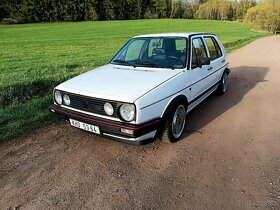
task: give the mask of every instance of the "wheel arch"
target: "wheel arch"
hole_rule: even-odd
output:
[[[188,105],[188,100],[186,96],[184,95],[179,95],[175,97],[169,102],[169,103],[166,107],[163,113],[162,117],[161,126],[158,130],[156,134],[156,136],[160,138],[161,140],[163,134],[164,128],[167,122],[170,115],[176,106],[177,105],[180,103],[183,103],[185,105],[186,111],[187,113]]]
[[[221,75],[220,76],[220,81],[221,81],[224,74],[225,72],[228,76],[230,74],[230,70],[227,66],[223,71]]]
[[[180,103],[183,103],[185,106],[187,112],[188,104],[188,100],[186,96],[184,95],[179,95],[177,96],[171,100],[167,106],[166,107],[163,113],[162,118],[164,120],[166,120],[169,116],[174,108],[174,107]]]
[[[230,72],[230,70],[227,66],[227,68],[225,68],[224,72],[228,74],[229,76]]]

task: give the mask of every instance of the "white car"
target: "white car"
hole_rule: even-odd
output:
[[[71,125],[103,136],[127,142],[138,144],[144,143],[151,139],[159,138],[166,142],[175,142],[183,135],[186,119],[186,115],[208,96],[215,91],[222,94],[228,90],[228,76],[229,72],[226,51],[223,45],[215,35],[207,33],[168,33],[166,34],[157,34],[136,36],[126,43],[108,64],[73,78],[57,86],[54,90],[54,103],[48,107],[51,111],[70,121]]]

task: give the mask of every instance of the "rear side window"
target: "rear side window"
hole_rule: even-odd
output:
[[[222,53],[218,44],[216,40],[212,37],[207,37],[205,38],[204,39],[206,44],[208,48],[210,55],[210,59],[213,60],[214,60],[222,56]]]
[[[191,67],[194,68],[198,67],[199,65],[204,63],[207,59],[207,58],[209,59],[207,55],[205,47],[201,38],[194,38],[192,42],[193,47],[192,48],[192,63]]]

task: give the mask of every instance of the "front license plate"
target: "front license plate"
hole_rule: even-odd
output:
[[[68,120],[70,120],[70,124],[75,127],[88,131],[93,133],[100,134],[100,131],[98,126],[96,126],[85,123],[75,120],[71,119]]]

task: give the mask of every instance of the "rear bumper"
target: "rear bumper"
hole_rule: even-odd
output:
[[[161,118],[157,119],[138,125],[114,121],[96,117],[67,109],[53,104],[48,107],[48,108],[57,115],[67,120],[74,119],[86,123],[97,126],[99,127],[101,135],[105,137],[112,138],[121,141],[139,144],[144,141],[149,139],[153,139],[156,135],[156,131],[160,128],[161,122]],[[133,134],[126,134],[121,132],[121,128],[126,129],[133,131]]]

